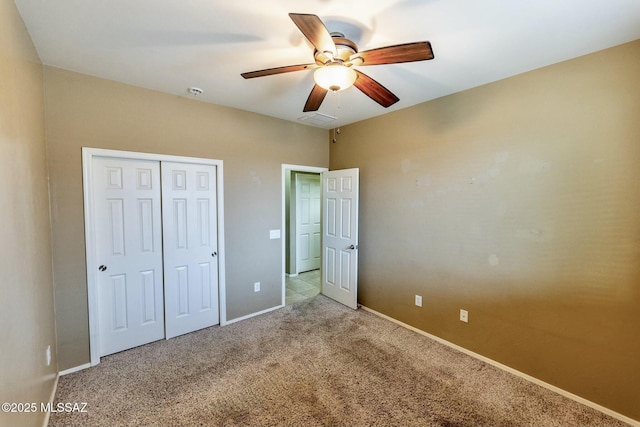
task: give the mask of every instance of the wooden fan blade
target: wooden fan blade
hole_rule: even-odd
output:
[[[240,75],[246,79],[284,73],[303,70],[312,69],[317,67],[317,64],[307,64],[293,65],[273,68],[255,71],[242,73]]]
[[[333,39],[323,23],[318,16],[311,14],[288,13],[290,17],[303,34],[319,52],[330,52],[335,56],[337,56],[337,51]]]
[[[362,63],[357,65],[371,65],[388,64],[429,60],[435,58],[429,41],[424,41],[390,46],[368,50],[356,53],[351,56],[350,60],[354,61],[358,58],[362,58]]]
[[[399,98],[375,80],[363,73],[357,70],[355,70],[358,76],[354,84],[358,89],[385,108],[389,107],[399,101]]]
[[[307,100],[303,110],[305,112],[313,111],[317,111],[322,103],[328,91],[328,90],[321,87],[315,84]]]

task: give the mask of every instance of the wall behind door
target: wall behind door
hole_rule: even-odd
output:
[[[281,163],[299,164],[327,167],[329,160],[328,131],[255,114],[135,87],[50,67],[45,67],[46,98],[45,102],[46,124],[51,189],[55,286],[60,370],[71,368],[90,362],[89,349],[82,195],[81,146],[219,159],[224,161],[224,173],[227,316],[229,320],[279,305],[281,301],[281,240],[269,240],[269,229],[281,229]],[[253,284],[256,280],[261,282],[261,292],[253,293]]]
[[[331,169],[361,167],[360,268],[359,299],[362,304],[624,414],[640,421],[640,192],[640,97],[637,90],[640,73],[640,40],[344,127],[337,144],[331,144]],[[469,309],[469,324],[458,321],[459,309]],[[414,294],[423,295],[423,308],[414,306]]]

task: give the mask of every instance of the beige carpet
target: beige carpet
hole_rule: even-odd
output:
[[[214,327],[166,341],[161,341],[103,358],[98,366],[60,378],[55,402],[87,402],[87,413],[55,413],[51,417],[49,426],[369,426],[625,426],[621,422],[362,310],[353,311],[320,295],[270,313],[224,327]]]

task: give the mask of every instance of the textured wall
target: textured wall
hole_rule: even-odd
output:
[[[39,412],[41,402],[49,402],[56,373],[56,353],[51,247],[44,119],[43,70],[27,31],[12,1],[0,1],[0,241],[2,245],[0,260],[0,402],[37,402],[38,412],[23,414],[0,413],[0,426],[41,425],[45,414]],[[51,346],[52,363],[47,367],[45,355],[47,346]]]
[[[89,362],[89,347],[83,214],[81,146],[219,159],[224,161],[224,181],[227,315],[228,320],[276,306],[281,303],[282,265],[281,240],[269,240],[269,229],[281,229],[281,176],[283,163],[327,167],[329,152],[326,131],[259,115],[147,90],[45,66],[47,137],[51,185],[54,262],[60,369],[66,369]],[[261,282],[261,292],[253,293],[253,284],[256,280]]]
[[[640,71],[640,40],[342,128],[338,144],[331,144],[331,169],[360,167],[361,180],[359,301],[366,306],[624,414],[640,421],[640,240],[640,94],[638,90]],[[469,324],[458,321],[460,308],[469,310]],[[423,308],[414,306],[414,294],[423,295]]]

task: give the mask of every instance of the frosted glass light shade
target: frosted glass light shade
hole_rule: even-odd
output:
[[[340,91],[348,88],[352,86],[357,78],[357,74],[352,68],[337,64],[330,64],[317,69],[314,73],[314,80],[317,85],[325,89],[335,91]]]

